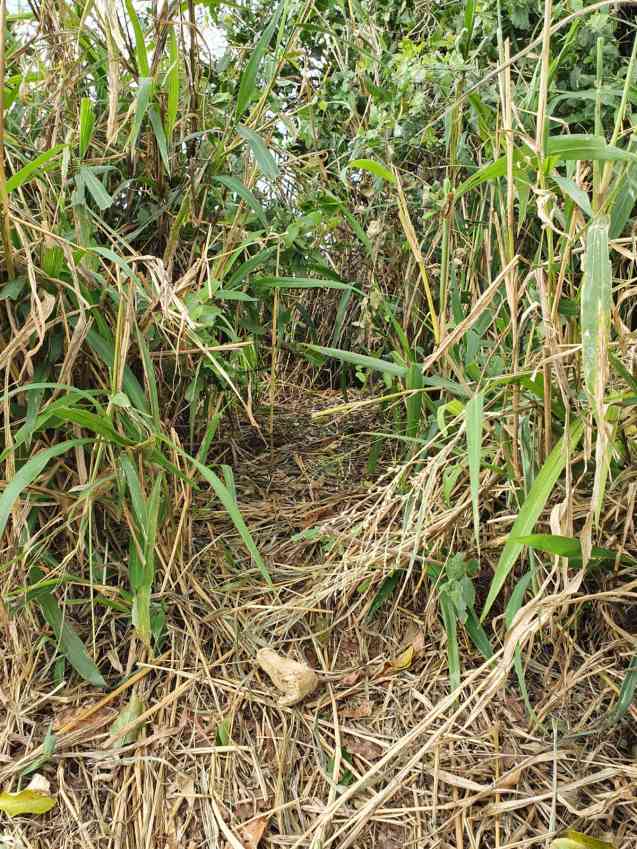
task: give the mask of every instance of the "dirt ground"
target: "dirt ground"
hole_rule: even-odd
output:
[[[152,658],[134,637],[126,617],[105,607],[94,622],[96,656],[111,688],[105,696],[71,674],[55,685],[55,647],[40,639],[43,624],[29,608],[0,625],[0,785],[16,787],[19,773],[34,761],[51,726],[56,736],[55,752],[40,768],[58,801],[51,812],[41,817],[0,818],[0,847],[122,849],[328,847],[367,849],[509,849],[550,845],[551,835],[566,828],[579,829],[626,849],[637,847],[637,740],[634,708],[619,725],[605,723],[637,639],[629,614],[635,581],[615,593],[613,580],[576,585],[576,576],[549,570],[543,596],[525,606],[503,643],[501,621],[495,620],[496,658],[485,664],[466,641],[461,644],[464,668],[462,691],[450,694],[445,638],[432,591],[411,554],[413,538],[395,534],[400,470],[387,446],[373,480],[367,467],[369,435],[380,427],[370,406],[349,415],[311,419],[311,413],[343,403],[337,392],[286,398],[270,438],[267,411],[261,416],[262,438],[247,423],[222,433],[220,461],[233,466],[238,503],[269,567],[272,588],[250,563],[227,516],[208,493],[176,494],[177,527],[166,534],[161,583],[154,598],[166,611],[165,636]],[[470,537],[471,507],[462,495],[445,504],[436,496],[444,457],[417,470],[413,481],[430,499],[418,538],[432,540],[442,561],[452,541]],[[281,695],[254,659],[263,647],[309,665],[319,676],[318,687],[298,705],[281,706]],[[112,725],[134,697],[141,699],[143,727],[139,734],[114,736]],[[370,614],[374,593],[399,562],[405,570],[401,588]],[[493,519],[483,558],[487,568],[508,529],[505,519]],[[68,608],[78,629],[90,643],[90,611],[80,605]],[[534,715],[529,715],[516,677],[515,663],[522,665]],[[626,519],[620,490],[616,533]],[[500,495],[495,487],[488,494],[494,504]]]

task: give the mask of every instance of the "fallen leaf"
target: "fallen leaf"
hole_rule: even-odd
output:
[[[271,679],[277,689],[281,690],[284,694],[279,700],[279,706],[291,706],[301,701],[317,687],[319,680],[315,672],[306,665],[280,655],[270,649],[261,649],[256,656],[257,662]]]
[[[57,804],[56,798],[50,795],[50,784],[44,776],[36,774],[26,788],[17,792],[11,792],[5,791],[0,794],[0,809],[10,817],[19,816],[25,814],[45,814]]]
[[[410,667],[413,661],[415,652],[413,645],[410,645],[400,653],[397,657],[390,661],[391,668],[398,671],[406,669]]]
[[[554,840],[551,845],[551,849],[614,849],[613,845],[607,842],[599,840],[582,833],[572,830],[568,830],[565,835]]]
[[[424,651],[425,645],[424,634],[421,630],[411,631],[406,640],[400,653],[394,658],[386,662],[380,674],[390,671],[401,671],[409,668],[412,664]]]
[[[343,718],[358,719],[368,717],[372,714],[373,708],[371,701],[367,700],[355,706],[343,708],[340,712],[340,716]]]
[[[360,670],[355,670],[344,676],[341,680],[341,683],[345,686],[349,687],[354,685],[358,680],[360,676]]]
[[[142,700],[138,696],[133,695],[128,704],[120,713],[118,717],[111,726],[110,731],[111,736],[131,723],[135,720],[143,713],[144,707]],[[135,741],[140,731],[140,726],[136,725],[120,738],[119,737],[113,742],[117,747],[129,745]]]
[[[261,816],[252,820],[241,828],[241,837],[246,849],[257,849],[259,843],[266,829],[269,820],[269,816]]]

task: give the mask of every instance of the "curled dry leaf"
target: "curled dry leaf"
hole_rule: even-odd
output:
[[[27,814],[45,814],[57,804],[56,798],[50,795],[50,784],[44,776],[36,773],[26,788],[17,792],[11,792],[5,791],[0,794],[0,810],[12,817]]]
[[[281,690],[284,694],[279,700],[280,706],[291,706],[301,701],[317,687],[319,680],[315,672],[306,665],[276,653],[270,649],[261,649],[257,654],[256,658],[259,665],[271,679],[277,689]]]

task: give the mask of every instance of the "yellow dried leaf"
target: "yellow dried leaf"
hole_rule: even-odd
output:
[[[261,649],[257,654],[256,659],[261,668],[267,673],[277,689],[281,690],[284,694],[279,700],[280,706],[290,706],[299,702],[309,694],[317,687],[319,680],[315,672],[306,665],[280,655],[270,649]]]
[[[11,817],[19,816],[27,814],[45,814],[55,806],[57,802],[56,798],[51,796],[49,782],[42,775],[36,774],[26,788],[17,792],[3,791],[0,795],[0,810]]]
[[[588,835],[572,830],[568,830],[565,835],[554,840],[551,845],[551,849],[616,849],[613,845],[607,842],[599,840]]]
[[[390,666],[395,670],[403,670],[409,668],[413,662],[415,651],[413,644],[412,644],[402,651],[397,657],[390,661]]]

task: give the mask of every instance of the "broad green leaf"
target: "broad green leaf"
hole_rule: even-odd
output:
[[[465,408],[468,458],[474,530],[475,539],[479,551],[480,547],[479,520],[479,495],[483,421],[483,393],[476,393],[467,404]]]
[[[276,161],[266,146],[262,138],[253,130],[244,126],[239,126],[237,129],[238,134],[247,142],[260,169],[265,176],[272,179],[277,178],[280,174]]]
[[[381,163],[370,159],[357,159],[350,161],[347,165],[347,169],[359,169],[367,171],[376,177],[384,180],[393,184],[396,184],[396,179],[391,170]]]
[[[21,816],[28,814],[34,814],[39,815],[44,814],[51,810],[57,803],[57,799],[41,791],[27,788],[17,792],[13,792],[3,791],[0,795],[0,810],[10,817]]]
[[[60,144],[41,154],[33,160],[25,165],[10,177],[6,182],[6,191],[9,193],[25,184],[34,174],[40,168],[46,164],[60,153],[64,149],[64,144]]]
[[[79,675],[94,686],[102,688],[106,687],[106,683],[94,662],[89,655],[82,641],[60,607],[55,597],[47,590],[39,589],[32,600],[41,608],[43,616],[55,635],[59,649]],[[38,581],[45,574],[39,569],[33,569],[30,576],[32,580]]]
[[[95,174],[92,168],[85,166],[80,166],[80,173],[83,181],[86,188],[101,211],[109,209],[113,202],[113,199],[104,187],[102,183]]]
[[[236,112],[237,119],[241,118],[255,96],[257,89],[257,75],[263,58],[268,48],[278,22],[284,3],[281,2],[272,17],[259,39],[241,77],[237,99]]]
[[[52,459],[65,453],[72,448],[89,443],[91,439],[70,439],[54,445],[39,452],[33,456],[17,471],[15,475],[4,488],[0,497],[0,539],[3,535],[13,506],[24,490],[34,482]]]
[[[536,477],[514,523],[499,559],[480,620],[484,620],[503,586],[507,577],[515,565],[524,546],[518,539],[531,533],[551,494],[555,484],[563,471],[568,460],[566,456],[566,439],[564,435],[557,443]],[[582,419],[578,419],[571,425],[567,447],[572,451],[576,448],[582,436],[584,427]]]
[[[325,356],[335,358],[362,368],[369,368],[373,370],[382,372],[397,377],[404,378],[407,373],[407,368],[392,362],[369,356],[334,348],[311,344],[304,344],[303,347]]]
[[[122,452],[119,459],[120,469],[123,471],[126,481],[133,508],[133,514],[138,529],[141,534],[145,536],[148,523],[148,516],[145,498],[143,494],[137,469],[128,455]]]
[[[79,133],[79,154],[80,158],[84,157],[90,144],[92,138],[95,121],[95,116],[90,98],[84,97],[81,100],[80,110]]]
[[[377,611],[393,594],[397,587],[400,580],[404,573],[402,570],[396,570],[386,577],[381,584],[371,603],[368,616],[371,618]]]
[[[256,214],[264,228],[268,226],[268,222],[265,211],[252,192],[238,179],[234,177],[225,175],[220,175],[213,178],[213,181],[220,183],[230,190],[236,193]]]

